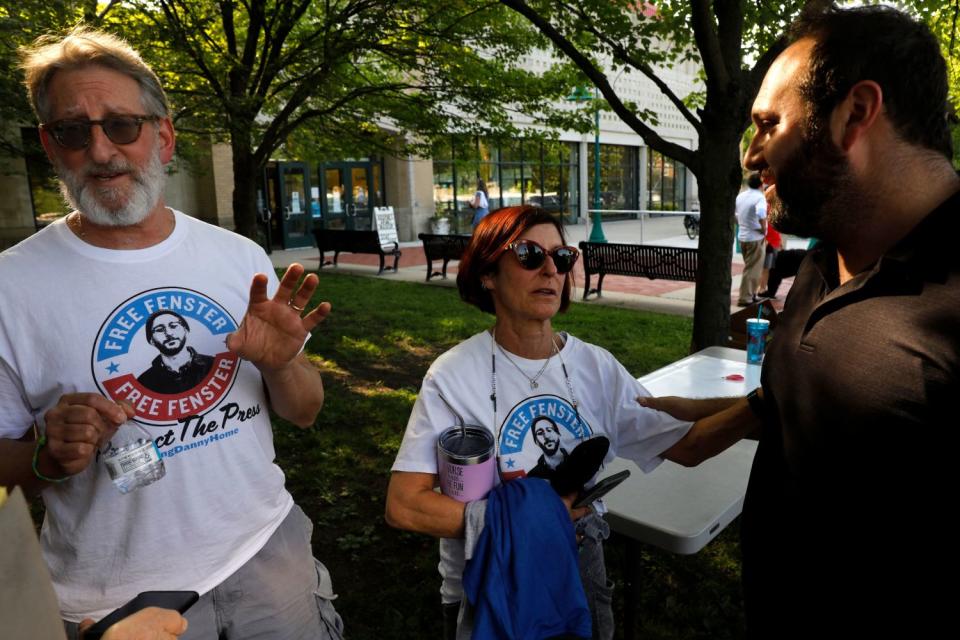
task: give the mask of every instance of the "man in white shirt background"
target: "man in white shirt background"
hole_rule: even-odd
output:
[[[766,230],[766,202],[761,188],[761,179],[759,173],[753,173],[748,177],[747,188],[736,197],[735,211],[737,222],[739,226],[738,237],[744,261],[744,265],[737,306],[746,306],[756,301],[763,261]]]

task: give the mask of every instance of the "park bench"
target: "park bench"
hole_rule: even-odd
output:
[[[427,273],[426,280],[429,281],[433,276],[441,275],[443,279],[447,279],[447,268],[449,260],[459,260],[464,252],[471,238],[471,235],[437,234],[419,233],[418,237],[422,241],[425,257],[427,261]],[[433,260],[442,260],[442,271],[433,272],[432,265]]]
[[[394,257],[392,269],[396,273],[401,252],[397,242],[381,243],[378,232],[374,230],[318,229],[313,230],[320,256],[320,268],[327,265],[337,266],[339,253],[346,252],[379,255],[379,265],[378,276],[386,269],[390,271],[391,267],[385,267],[385,258],[389,255]],[[333,263],[324,260],[325,251],[334,251]]]
[[[695,282],[698,263],[697,249],[661,246],[608,243],[580,242],[579,246],[583,257],[583,266],[585,277],[583,300],[587,300],[588,294],[595,293],[600,296],[605,275],[620,275]],[[591,289],[590,281],[592,274],[599,275],[596,289]]]

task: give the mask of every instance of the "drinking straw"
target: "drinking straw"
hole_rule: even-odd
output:
[[[465,423],[463,419],[460,415],[452,406],[446,399],[442,393],[438,391],[438,395],[444,403],[450,410],[456,418],[459,423],[461,436],[461,442],[465,442],[466,438],[466,427]]]

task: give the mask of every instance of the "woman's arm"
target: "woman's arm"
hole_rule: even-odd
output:
[[[385,518],[388,524],[396,528],[428,534],[436,537],[461,538],[464,534],[464,518],[465,504],[434,491],[437,477],[435,474],[396,471],[391,474],[391,479],[388,487]]]
[[[676,396],[667,396],[653,397],[641,396],[636,398],[637,402],[642,406],[666,413],[679,420],[694,421],[716,414],[734,405],[743,398],[737,396],[731,397],[705,398],[688,398]]]

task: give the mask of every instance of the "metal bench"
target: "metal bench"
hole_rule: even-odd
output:
[[[427,261],[427,273],[426,280],[429,281],[432,277],[440,275],[445,280],[447,277],[447,268],[449,260],[459,260],[464,252],[471,238],[471,235],[437,234],[419,233],[418,238],[422,241],[425,256]],[[431,263],[435,260],[442,260],[442,271],[433,271]]]
[[[585,276],[583,300],[593,293],[601,296],[603,279],[607,274],[695,282],[698,263],[698,253],[696,249],[649,245],[579,242]],[[593,274],[600,275],[595,289],[590,288],[590,279]]]
[[[397,271],[398,263],[401,253],[397,242],[391,242],[382,246],[377,230],[314,229],[313,231],[320,254],[320,268],[329,265],[338,266],[339,252],[347,252],[379,255],[379,265],[378,276],[385,270]],[[334,251],[333,263],[325,261],[324,255],[325,251]],[[385,267],[385,259],[388,255],[393,256],[394,262],[392,267]]]

